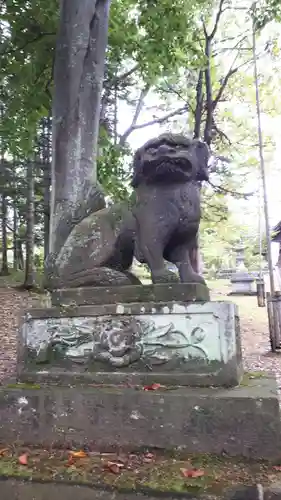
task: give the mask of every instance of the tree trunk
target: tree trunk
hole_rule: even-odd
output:
[[[9,274],[8,262],[7,253],[8,244],[7,243],[7,198],[5,193],[2,193],[1,201],[2,209],[2,264],[1,275],[5,275],[5,276]]]
[[[198,138],[199,140],[201,133],[201,126],[203,107],[203,70],[200,70],[199,73],[198,80],[196,88],[196,103],[195,114],[194,135],[193,133],[194,138]]]
[[[205,46],[206,65],[205,74],[206,101],[206,115],[204,131],[204,141],[210,146],[212,139],[213,114],[213,105],[212,92],[211,69],[211,42],[210,38],[206,35]]]
[[[8,245],[7,238],[7,217],[8,217],[6,189],[7,187],[7,172],[4,155],[5,155],[5,149],[1,140],[1,169],[0,173],[1,175],[1,183],[2,193],[1,200],[2,222],[2,264],[1,275],[9,275],[7,252]],[[2,119],[4,115],[4,109],[2,105],[0,107],[0,118]]]
[[[51,177],[51,118],[50,116],[44,120],[43,131],[43,146],[42,150],[43,170],[44,199],[43,204],[44,202],[44,260],[46,259],[49,253],[49,240],[50,218],[50,199]]]
[[[26,223],[26,252],[25,271],[25,275],[24,288],[29,289],[35,287],[34,266],[34,182],[33,163],[29,163],[26,168],[27,168],[26,178],[27,188],[27,192]]]
[[[13,207],[13,270],[16,271],[18,270],[18,245],[17,240],[18,242],[17,228],[18,224],[17,223],[17,210],[14,202]]]
[[[102,87],[104,72],[105,51],[107,42],[108,23],[110,0],[60,0],[60,22],[57,40],[54,72],[53,135],[51,213],[50,242],[50,252],[57,253],[65,242],[72,228],[87,215],[105,206],[104,198],[97,184],[96,158]]]
[[[22,241],[19,239],[17,239],[17,254],[18,264],[19,270],[23,270],[24,268],[24,260],[22,246]]]
[[[18,250],[17,246],[18,234],[18,217],[16,201],[17,195],[17,166],[16,159],[14,156],[13,161],[12,175],[13,189],[13,194],[12,196],[13,200],[12,204],[13,210],[13,270],[16,271],[18,270]]]

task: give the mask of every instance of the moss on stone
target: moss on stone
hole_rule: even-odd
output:
[[[69,452],[60,450],[26,449],[17,449],[13,446],[10,450],[1,450],[0,457],[0,476],[13,477],[19,477],[43,481],[64,481],[95,486],[109,486],[121,490],[141,490],[177,493],[191,492],[195,494],[203,492],[212,493],[218,493],[230,486],[241,484],[247,485],[254,484],[258,482],[267,485],[269,480],[279,480],[280,472],[273,470],[271,465],[264,462],[244,460],[240,458],[234,459],[209,455],[188,455],[184,457],[182,453],[171,455],[157,453],[109,454],[89,453],[83,458],[69,460]],[[202,469],[203,475],[199,477],[184,477],[183,470]],[[117,474],[110,471],[109,463],[125,464]],[[28,461],[27,466],[19,465],[18,458],[23,452],[27,453]]]
[[[20,382],[16,382],[18,383],[11,383],[4,386],[4,389],[39,389],[41,388],[40,384],[35,383],[31,383],[25,382],[27,383]]]
[[[264,373],[266,372],[259,371],[255,371],[257,372],[245,372],[243,376],[242,380],[240,384],[242,386],[247,386],[251,385],[251,381],[268,377],[268,374]]]

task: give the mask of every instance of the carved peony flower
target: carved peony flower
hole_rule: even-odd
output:
[[[128,366],[133,362],[141,358],[142,352],[142,346],[137,341],[139,337],[134,325],[124,325],[124,329],[116,328],[110,331],[108,330],[102,332],[100,336],[99,341],[97,344],[97,348],[94,353],[94,359],[108,362],[112,365],[117,367]]]

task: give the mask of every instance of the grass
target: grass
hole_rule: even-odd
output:
[[[9,275],[0,275],[0,288],[9,287],[13,286],[16,287],[20,286],[24,283],[25,275],[25,271],[23,270],[13,271],[11,268],[9,271]],[[35,270],[35,283],[39,290],[40,289],[42,288],[43,280],[43,271],[39,270]]]
[[[218,493],[225,488],[232,487],[236,485],[250,485],[258,483],[268,486],[271,482],[280,480],[281,472],[271,464],[263,462],[208,455],[189,455],[185,457],[163,455],[158,452],[150,453],[117,453],[82,452],[82,458],[76,458],[65,450],[26,449],[13,447],[0,449],[0,476],[15,477],[44,481],[53,481],[84,484],[102,487],[112,487],[122,490],[155,490],[163,492],[195,492]],[[186,472],[191,470],[200,471],[202,475],[198,477],[185,477]],[[27,465],[21,465],[18,460],[22,453],[27,453]]]

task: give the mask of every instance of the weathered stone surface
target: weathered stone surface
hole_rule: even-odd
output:
[[[2,498],[12,500],[56,500],[156,500],[160,497],[152,495],[145,495],[135,492],[129,492],[119,493],[115,491],[104,491],[100,489],[95,489],[91,487],[75,485],[70,485],[55,483],[45,483],[27,482],[9,479],[11,480],[3,481],[0,484]],[[217,497],[205,495],[200,496],[200,497],[187,493],[181,497],[191,500],[199,498],[202,500],[215,500]],[[167,500],[176,500],[177,496],[164,495]]]
[[[51,289],[63,287],[95,286],[118,286],[141,283],[136,277],[129,273],[119,272],[129,268],[132,262],[133,252],[133,221],[131,212],[126,204],[118,204],[111,207],[102,209],[86,217],[74,227],[58,253],[49,255],[45,266],[46,286]],[[116,246],[120,239],[120,245],[127,248],[127,252],[120,252]]]
[[[210,297],[209,290],[205,285],[198,283],[176,283],[172,284],[142,285],[130,285],[115,287],[88,287],[73,289],[64,289],[54,290],[51,295],[52,299],[52,304],[55,306],[91,305],[92,304],[96,305],[138,302],[165,302],[169,301],[182,302],[209,301]]]
[[[230,455],[269,459],[280,459],[281,454],[279,406],[275,380],[262,378],[250,381],[248,386],[231,389],[211,388],[184,388],[172,390],[145,391],[128,388],[108,387],[98,388],[81,386],[72,388],[55,386],[37,389],[0,389],[0,442],[17,443],[48,445],[79,447],[86,445],[90,449],[111,450],[115,448],[134,449],[142,447],[149,447],[170,450],[178,449],[192,453],[226,453]]]
[[[221,493],[216,494],[181,492],[180,494],[164,493],[156,491],[155,493],[146,491],[145,493],[134,491],[117,491],[109,489],[94,488],[89,486],[85,486],[56,482],[48,483],[32,481],[25,481],[18,479],[7,479],[1,481],[0,486],[3,499],[16,500],[56,500],[157,500],[163,497],[168,500],[175,500],[181,498],[191,500],[281,500],[281,494],[277,494],[269,489],[265,491],[264,496],[262,496],[263,489],[261,485],[255,486],[238,486],[234,487],[230,490],[222,490]]]
[[[257,294],[256,289],[255,277],[250,275],[251,274],[242,272],[236,272],[231,278],[231,283],[232,289],[229,295],[255,295]]]
[[[266,500],[281,500],[281,485],[280,481],[277,485],[277,483],[272,484],[271,487],[265,489],[264,491],[264,495],[263,499]]]
[[[198,386],[215,385],[233,386],[239,384],[242,374],[242,363],[238,314],[236,305],[226,302],[184,303],[169,302],[155,303],[151,302],[95,306],[84,306],[30,310],[26,316],[20,332],[20,341],[18,373],[21,378],[35,372],[40,377],[42,372],[57,376],[78,375],[94,382],[111,384],[125,382],[138,385],[156,382],[168,385],[194,385]]]
[[[233,488],[230,493],[215,494],[182,492],[179,494],[172,494],[159,492],[151,493],[147,491],[145,493],[134,491],[117,491],[108,489],[104,490],[91,487],[72,484],[65,484],[58,482],[47,483],[32,481],[33,482],[16,479],[1,480],[0,486],[3,499],[16,500],[54,500],[158,500],[163,497],[168,500],[176,500],[180,498],[191,500],[261,500],[261,498],[256,490],[250,487],[245,487],[243,490],[239,487],[239,492],[240,496],[234,496],[237,488]],[[278,496],[273,499],[279,500]]]

